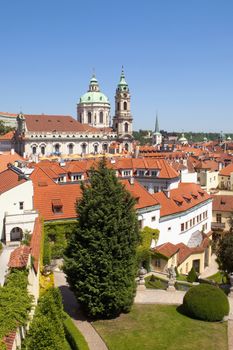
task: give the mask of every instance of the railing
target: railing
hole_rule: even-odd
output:
[[[214,230],[224,230],[225,228],[225,223],[212,222],[211,225],[211,229]]]

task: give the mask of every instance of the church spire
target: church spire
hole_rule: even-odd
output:
[[[128,91],[128,85],[125,79],[124,69],[122,65],[122,67],[121,74],[119,83],[118,84],[118,90],[121,91]]]
[[[158,115],[156,112],[156,119],[155,128],[155,132],[159,133],[160,132],[159,127]]]

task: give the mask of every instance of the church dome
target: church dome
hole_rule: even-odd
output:
[[[88,92],[81,96],[80,99],[80,103],[91,103],[89,104],[96,103],[108,103],[109,105],[109,101],[106,95],[99,91],[88,91]]]
[[[106,95],[101,92],[99,86],[98,81],[95,76],[94,73],[89,84],[89,90],[85,94],[80,97],[80,101],[79,103],[91,104],[95,103],[100,104],[106,103],[109,104],[109,101]]]

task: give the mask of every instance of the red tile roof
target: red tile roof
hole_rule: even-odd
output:
[[[170,190],[170,198],[163,192],[154,193],[153,196],[161,206],[160,212],[160,216],[166,216],[185,211],[193,207],[212,198],[207,192],[203,191],[199,185],[191,183],[179,183],[178,188]]]
[[[3,135],[0,135],[0,141],[12,140],[14,137],[15,133],[14,131],[10,131],[5,134]]]
[[[157,205],[159,205],[159,204],[147,190],[138,182],[134,180],[134,184],[130,184],[130,180],[121,180],[121,182],[125,187],[125,189],[129,191],[133,197],[137,200],[135,207],[137,209],[139,209]]]
[[[7,112],[0,112],[0,116],[4,116],[15,117],[13,118],[17,117],[17,114],[15,114]]]
[[[7,169],[8,167],[7,165],[10,163],[14,163],[19,160],[23,160],[23,158],[19,155],[16,153],[12,154],[9,152],[3,152],[5,153],[0,153],[0,172],[1,172]]]
[[[12,170],[10,169],[8,169],[0,173],[0,194],[1,194],[8,191],[13,188],[27,181],[25,178],[21,179],[20,179],[18,174]]]
[[[154,249],[155,251],[160,253],[166,257],[169,258],[171,257],[178,252],[179,248],[175,245],[169,242],[163,244],[158,246]]]
[[[219,173],[220,176],[230,176],[233,171],[233,163],[230,164],[221,170]]]
[[[6,350],[12,350],[13,348],[14,343],[15,341],[16,335],[16,331],[14,331],[10,332],[7,336],[5,336],[3,340],[6,346]]]
[[[28,131],[39,132],[46,132],[50,131],[63,132],[99,132],[99,129],[92,127],[87,124],[82,124],[70,116],[58,115],[24,115],[26,122],[26,126]]]
[[[13,250],[15,251],[11,252],[10,258],[8,263],[8,267],[11,268],[23,268],[27,266],[28,262],[29,255],[31,250],[29,246],[23,245]]]
[[[213,211],[214,211],[233,212],[233,195],[217,195],[213,196]]]

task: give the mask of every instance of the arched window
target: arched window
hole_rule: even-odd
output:
[[[73,144],[69,144],[68,147],[68,152],[69,156],[71,154],[73,154],[73,150],[74,146]]]
[[[128,129],[128,123],[125,123],[124,126],[125,132],[128,132],[129,127]]]
[[[41,154],[44,155],[45,155],[45,146],[41,146]]]
[[[127,102],[125,100],[123,107],[124,105],[124,110],[127,110]]]
[[[120,108],[120,104],[121,103],[117,102],[117,109],[119,112]]]
[[[99,114],[99,122],[102,123],[103,123],[103,114],[102,110]]]
[[[87,146],[84,142],[84,144],[82,144],[82,154],[84,154],[85,156],[86,152]]]
[[[58,154],[60,153],[60,145],[59,144],[55,144],[55,148],[53,149],[55,149],[55,153]]]
[[[128,151],[129,150],[129,146],[126,142],[125,146],[125,150]]]
[[[32,153],[35,154],[37,153],[37,148],[38,147],[34,146],[32,148]]]
[[[91,112],[88,112],[88,122],[90,125],[92,121],[91,118],[92,120],[91,116],[92,118]]]
[[[98,153],[98,144],[95,144],[94,147],[94,153]]]
[[[102,147],[103,147],[103,151],[106,152],[108,151],[108,144],[104,143]]]

